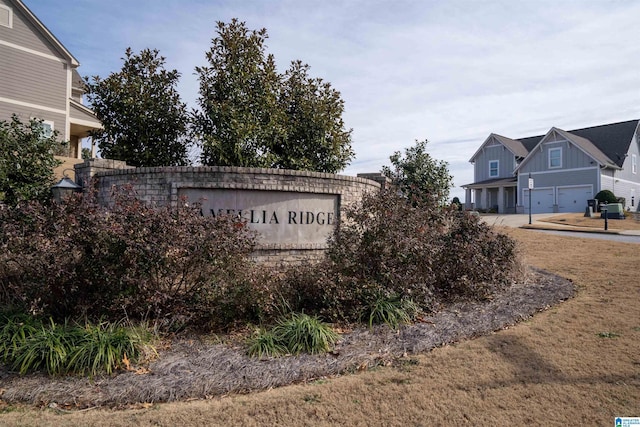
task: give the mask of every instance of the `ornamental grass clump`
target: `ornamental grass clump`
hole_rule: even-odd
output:
[[[331,329],[330,326],[324,323],[316,316],[311,316],[306,314],[292,313],[290,316],[281,318],[273,329],[273,333],[279,343],[283,345],[289,353],[294,354],[304,353],[315,354],[326,352],[333,346],[338,339],[338,334]]]
[[[21,374],[34,371],[45,371],[51,375],[58,375],[67,372],[67,366],[68,356],[75,346],[75,342],[80,338],[77,329],[68,328],[66,324],[57,324],[52,320],[48,323],[43,323],[38,327],[29,335],[21,346],[17,350],[11,364],[12,368],[16,370]]]
[[[248,341],[248,347],[247,354],[252,357],[260,358],[269,357],[277,357],[287,353],[287,349],[279,340],[272,330],[268,330],[259,328]]]
[[[260,358],[267,356],[277,357],[287,353],[296,355],[301,353],[318,354],[329,351],[340,337],[328,324],[324,323],[316,316],[312,316],[302,313],[293,313],[289,315],[281,317],[271,330],[259,329],[248,342],[248,355]]]
[[[403,298],[396,295],[389,297],[380,297],[369,307],[368,314],[368,318],[369,328],[376,324],[385,324],[394,329],[398,329],[401,324],[409,324],[416,318],[420,310],[419,306],[409,299]]]
[[[0,361],[21,374],[39,371],[45,371],[51,375],[73,374],[94,376],[102,373],[111,374],[118,368],[126,368],[138,359],[144,349],[149,348],[153,335],[143,328],[126,327],[118,324],[103,322],[96,325],[89,324],[83,326],[56,323],[51,317],[47,322],[24,314],[2,314],[0,318]]]
[[[140,329],[127,328],[116,324],[103,322],[96,325],[87,325],[83,328],[78,328],[78,338],[72,350],[68,356],[67,367],[68,371],[83,375],[94,376],[103,372],[110,374],[116,369],[123,366],[130,360],[136,360],[140,354],[141,348],[150,338],[150,334],[146,332],[142,334]]]

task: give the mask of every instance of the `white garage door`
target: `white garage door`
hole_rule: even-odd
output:
[[[541,213],[553,213],[554,197],[554,192],[553,188],[548,188],[546,189],[536,189],[532,190],[531,211],[532,214]],[[525,210],[525,213],[529,214],[529,190],[525,188],[523,202]]]
[[[581,186],[557,187],[558,212],[584,212],[587,205],[587,200],[593,198],[592,185],[585,185]]]

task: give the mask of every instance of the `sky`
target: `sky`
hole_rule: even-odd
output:
[[[279,73],[285,71],[294,59],[310,65],[310,75],[330,82],[341,94],[346,106],[343,118],[347,127],[353,129],[352,144],[357,156],[341,174],[352,175],[362,172],[376,172],[389,163],[389,156],[414,145],[415,141],[428,139],[427,150],[433,158],[447,162],[455,184],[450,194],[464,200],[462,185],[473,182],[473,165],[468,161],[491,133],[516,138],[545,134],[552,126],[567,130],[640,118],[640,0],[507,0],[503,1],[483,0],[315,0],[23,0],[28,7],[80,62],[80,75],[105,77],[121,68],[126,47],[136,52],[146,48],[158,49],[166,59],[166,67],[182,73],[178,89],[190,109],[197,108],[198,82],[194,67],[206,65],[205,53],[216,35],[216,22],[245,21],[249,29],[268,29],[267,52],[274,54]]]

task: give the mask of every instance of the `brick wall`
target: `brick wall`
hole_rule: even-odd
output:
[[[315,172],[274,169],[227,167],[168,167],[132,168],[121,162],[110,160],[92,159],[76,166],[77,182],[87,188],[91,179],[97,191],[98,199],[108,205],[112,188],[128,184],[132,186],[139,199],[158,206],[177,206],[179,189],[191,188],[280,191],[319,194],[331,194],[338,195],[338,209],[340,213],[349,205],[360,200],[364,192],[380,190],[381,184],[371,179]],[[255,259],[270,264],[292,263],[322,258],[325,246],[312,248],[288,244],[281,247],[275,245],[259,248],[254,255]]]

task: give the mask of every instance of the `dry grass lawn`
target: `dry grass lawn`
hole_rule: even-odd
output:
[[[11,406],[1,410],[0,425],[41,426],[119,426],[142,425],[173,426],[219,425],[232,426],[297,425],[402,426],[467,425],[612,425],[615,416],[640,416],[640,327],[638,269],[640,258],[640,245],[539,234],[533,230],[507,230],[521,242],[528,263],[573,280],[579,289],[576,297],[513,327],[483,337],[436,349],[426,354],[413,357],[405,364],[245,395],[234,395],[210,400],[152,405],[124,410],[99,409],[69,413],[54,410]]]
[[[604,230],[604,219],[600,218],[600,214],[595,214],[596,216],[592,218],[584,217],[584,214],[580,213],[566,213],[568,214],[555,215],[539,221],[561,225],[569,225],[578,227],[591,228],[600,230]],[[608,230],[640,230],[640,222],[631,218],[627,218],[623,220],[608,220]]]

